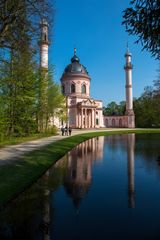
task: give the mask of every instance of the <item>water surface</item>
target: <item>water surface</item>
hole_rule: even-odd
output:
[[[121,239],[125,240],[140,239],[160,239],[160,225],[159,221],[160,217],[160,134],[147,134],[141,135],[129,134],[127,135],[122,135],[102,137],[91,139],[79,145],[61,159],[36,183],[0,213],[0,239],[25,239],[30,240],[52,239],[56,240],[71,239],[78,240]]]

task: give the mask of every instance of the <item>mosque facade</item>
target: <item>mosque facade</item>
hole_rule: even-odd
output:
[[[74,49],[74,55],[71,59],[71,63],[66,67],[63,74],[61,78],[62,93],[66,96],[67,107],[68,117],[68,124],[73,128],[94,128],[98,127],[103,126],[102,101],[91,98],[90,93],[90,87],[91,79],[87,71],[86,67],[85,67],[80,63],[80,59],[77,57],[76,53],[76,49]]]
[[[68,120],[68,125],[74,128],[93,128],[110,127],[114,127],[135,128],[135,118],[133,108],[132,85],[132,69],[133,67],[131,61],[131,54],[128,49],[125,55],[126,63],[124,68],[126,73],[126,110],[125,115],[121,116],[114,115],[112,116],[103,116],[103,105],[102,101],[91,98],[90,92],[91,78],[88,73],[87,69],[81,64],[79,59],[76,53],[76,49],[74,49],[74,55],[71,59],[71,63],[66,67],[61,78],[61,82],[62,92],[66,97],[67,108]]]
[[[133,109],[132,83],[132,71],[133,67],[131,61],[131,54],[128,49],[125,55],[126,62],[124,67],[126,78],[125,76],[126,86],[125,85],[126,93],[126,110],[124,116],[103,116],[103,105],[102,100],[92,99],[90,92],[91,79],[85,66],[81,64],[79,57],[77,56],[76,49],[74,49],[74,55],[71,59],[71,61],[65,68],[60,80],[61,82],[61,87],[63,95],[66,97],[67,115],[67,120],[66,124],[72,128],[88,129],[91,128],[114,127],[131,128],[135,128],[135,117]],[[41,28],[41,37],[43,41],[41,41],[40,54],[41,63],[41,67],[48,69],[48,25],[46,21],[42,21]],[[59,120],[53,121],[59,128],[62,124]]]

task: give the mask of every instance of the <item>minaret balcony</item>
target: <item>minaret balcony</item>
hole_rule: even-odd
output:
[[[128,70],[133,69],[133,65],[131,63],[127,63],[124,67],[125,70]]]
[[[45,45],[50,45],[50,42],[47,40],[41,40],[37,43],[40,45],[41,45],[45,44],[43,45],[47,44]]]

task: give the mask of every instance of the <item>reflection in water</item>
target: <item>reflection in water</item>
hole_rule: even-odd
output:
[[[80,144],[56,163],[52,168],[48,170],[42,178],[0,213],[0,239],[8,240],[12,239],[35,240],[48,240],[52,239],[57,240],[70,239],[111,239],[136,239],[139,234],[146,237],[145,231],[138,230],[142,223],[142,221],[147,231],[152,231],[149,227],[147,218],[152,219],[154,232],[160,215],[158,208],[154,211],[154,205],[159,206],[160,197],[159,190],[160,174],[160,169],[156,160],[160,153],[159,141],[160,137],[157,136],[155,142],[151,137],[146,140],[145,136],[135,136],[135,134],[122,135],[94,138]],[[75,207],[78,212],[78,221],[75,221]],[[136,205],[135,202],[135,180],[139,182],[136,185]],[[152,187],[145,189],[146,182]],[[96,237],[96,232],[105,234]],[[136,180],[135,177],[135,162],[136,164]],[[86,196],[86,201],[81,202]],[[150,172],[146,171],[150,166]],[[154,222],[155,215],[157,215],[157,218]],[[128,214],[132,211],[135,214]],[[149,198],[149,201],[143,201]],[[156,235],[159,236],[158,230]],[[81,204],[81,212],[79,210]],[[134,224],[134,229],[131,228]],[[126,203],[128,199],[128,206]]]
[[[50,218],[50,200],[49,202],[50,195],[50,191],[47,187],[47,185],[44,189],[44,196],[43,213],[43,222],[41,227],[42,229],[43,235],[43,239],[45,240],[49,240],[50,238],[49,234]],[[44,182],[46,183],[48,182],[49,174],[49,169],[44,175]]]
[[[67,169],[66,173],[64,177],[64,185],[67,193],[71,197],[76,208],[78,208],[82,199],[88,191],[91,184],[92,178],[92,165],[94,161],[98,161],[102,160],[103,156],[104,141],[104,137],[97,137],[84,142],[80,144],[70,152],[67,155]],[[135,207],[135,201],[134,178],[134,154],[135,138],[135,134],[126,134],[128,135],[118,136],[114,138],[111,136],[106,138],[106,142],[113,147],[120,143],[120,137],[122,141],[123,140],[127,154],[128,181],[128,201],[130,209]],[[55,166],[59,166],[59,161]]]
[[[128,134],[127,136],[126,134],[127,140],[127,155],[128,171],[128,194],[129,206],[130,208],[134,208],[135,206],[135,188],[134,183],[135,185],[134,180],[134,155],[135,139],[135,134]]]
[[[76,208],[80,208],[79,207],[81,200],[85,195],[87,193],[92,181],[92,165],[94,161],[100,161],[103,157],[104,137],[96,137],[98,138],[93,138],[86,141],[80,144],[70,152],[67,155],[67,169],[66,173],[64,177],[64,186],[68,195],[73,199],[73,202]],[[63,163],[59,162],[55,165],[58,166]]]
[[[127,158],[126,160],[128,175],[127,174],[128,180],[128,207],[130,208],[134,208],[135,206],[135,192],[134,173],[134,163],[135,145],[135,135],[134,133],[132,134],[125,134],[121,136],[122,135],[117,135],[113,137],[114,136],[109,136],[106,138],[106,142],[113,151],[115,150],[115,151],[120,148],[120,149],[124,149],[125,152],[126,150]]]

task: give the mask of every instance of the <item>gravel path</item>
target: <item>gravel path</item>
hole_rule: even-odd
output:
[[[3,165],[11,162],[14,160],[15,160],[26,153],[40,148],[43,146],[45,146],[53,142],[55,142],[68,137],[69,136],[65,136],[57,135],[58,136],[53,136],[35,140],[22,143],[14,145],[10,145],[6,147],[0,149],[0,165]],[[116,131],[121,129],[100,129],[101,130],[95,129],[91,129],[93,130],[74,130],[72,131],[72,135],[82,134],[85,133],[94,132],[111,131],[115,130]]]

